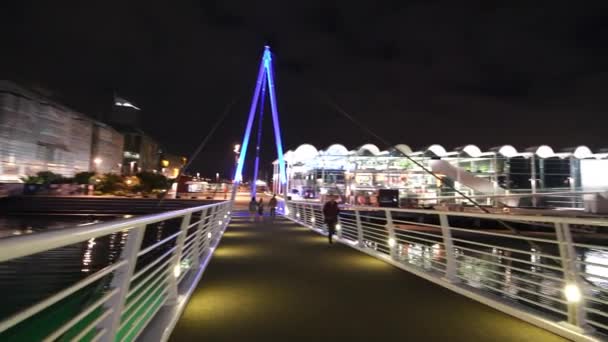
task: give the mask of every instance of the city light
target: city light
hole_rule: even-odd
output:
[[[316,221],[314,217],[312,218],[311,219],[311,223],[315,223],[315,221]]]
[[[238,154],[239,152],[240,154],[240,149],[241,145],[240,144],[236,144],[234,145],[234,149],[233,151]]]
[[[175,265],[173,269],[173,274],[175,278],[178,278],[181,274],[181,265],[177,264],[179,265]]]
[[[395,246],[396,244],[396,240],[393,238],[389,238],[388,240],[388,244],[391,248]]]
[[[340,224],[336,224],[335,229],[337,230],[341,230],[341,225]]]
[[[212,233],[210,232],[207,234],[207,238],[210,239],[212,237]]]
[[[93,161],[96,166],[98,166],[104,161],[101,158],[97,157],[93,159]]]
[[[572,303],[576,303],[580,301],[582,296],[580,290],[578,286],[574,284],[569,284],[565,286],[564,291],[565,296],[568,302]]]

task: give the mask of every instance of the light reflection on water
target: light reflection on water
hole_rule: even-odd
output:
[[[3,304],[0,308],[0,319],[6,317],[55,293],[89,276],[115,262],[120,258],[129,232],[125,230],[104,236],[48,251],[0,263],[0,293],[9,294],[3,297]],[[58,229],[98,223],[100,218],[84,216],[24,216],[20,217],[0,217],[0,238],[16,235],[36,233],[46,230]],[[142,242],[142,249],[157,242],[176,232],[179,227],[179,223],[173,222],[162,222],[148,226]],[[98,281],[88,295],[93,298],[106,288],[112,276],[108,276]],[[148,253],[144,259],[138,261],[138,267],[143,267],[153,258],[163,253],[173,245],[168,244],[157,251]],[[102,217],[101,220],[112,220],[116,217]]]

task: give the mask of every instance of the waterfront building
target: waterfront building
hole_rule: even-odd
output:
[[[98,122],[91,118],[31,89],[27,89],[9,81],[0,81],[0,182],[20,182],[21,178],[42,171],[50,171],[68,177],[80,172],[93,170],[96,159],[100,168],[110,166],[109,161],[117,160],[120,155],[116,153],[121,148],[122,140],[115,130]],[[100,153],[101,157],[96,156],[92,153]]]
[[[139,172],[159,172],[160,154],[160,146],[156,140],[141,130],[136,128],[120,127],[119,129],[122,133],[124,137],[124,143],[123,158],[122,173],[125,175],[133,175]]]
[[[93,136],[91,149],[92,153],[91,164],[91,170],[100,173],[115,173],[120,174],[122,170],[124,138],[122,134],[113,128],[100,122],[95,122],[93,125]]]
[[[545,193],[579,193],[608,190],[608,154],[601,151],[595,153],[585,146],[556,151],[545,145],[529,148],[519,151],[510,145],[501,146],[484,151],[474,145],[458,147],[450,151],[439,145],[434,145],[414,151],[409,146],[401,144],[383,151],[373,144],[366,144],[350,151],[344,145],[335,144],[322,151],[307,143],[283,154],[287,165],[287,193],[293,199],[322,199],[326,195],[339,195],[344,202],[363,205],[377,205],[379,189],[390,189],[398,191],[400,204],[405,205],[408,201],[426,199],[429,204],[460,196],[452,189],[456,189],[468,196],[486,196],[485,200],[491,197]],[[276,194],[284,192],[278,181],[278,162],[274,161],[273,190]],[[551,197],[555,201],[565,201],[567,205],[582,206],[582,198],[576,203],[570,198]],[[426,170],[438,175],[438,179]]]

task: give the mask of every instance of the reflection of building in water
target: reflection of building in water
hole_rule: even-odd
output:
[[[284,158],[287,164],[287,193],[294,199],[314,198],[321,199],[326,195],[339,195],[343,200],[353,204],[376,205],[379,189],[398,189],[401,204],[405,205],[411,199],[433,198],[428,203],[435,203],[438,196],[455,196],[454,192],[447,185],[453,186],[468,195],[501,195],[523,193],[570,192],[574,190],[608,190],[608,153],[594,153],[585,146],[557,151],[546,145],[530,148],[520,151],[509,145],[497,147],[484,152],[473,144],[448,151],[440,145],[433,145],[415,152],[406,145],[398,145],[383,152],[373,144],[367,144],[351,151],[339,144],[332,145],[322,151],[311,145],[305,144],[285,153]],[[283,190],[278,181],[278,161],[274,161],[273,191],[278,194]],[[438,174],[443,180],[439,181],[409,159],[405,155]]]

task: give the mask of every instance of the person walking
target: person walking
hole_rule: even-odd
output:
[[[269,205],[270,215],[271,217],[275,217],[276,216],[276,212],[277,202],[276,195],[275,193],[271,199],[270,198]]]
[[[249,203],[249,209],[250,219],[251,221],[255,220],[257,209],[258,211],[258,206],[255,197],[252,197],[251,201]]]
[[[263,198],[260,198],[259,202],[257,204],[258,216],[261,218],[263,218],[264,208]]]
[[[329,201],[324,204],[323,211],[325,222],[327,226],[329,243],[333,245],[333,236],[335,232],[336,225],[338,221],[339,209],[338,205],[334,197],[330,197]]]

